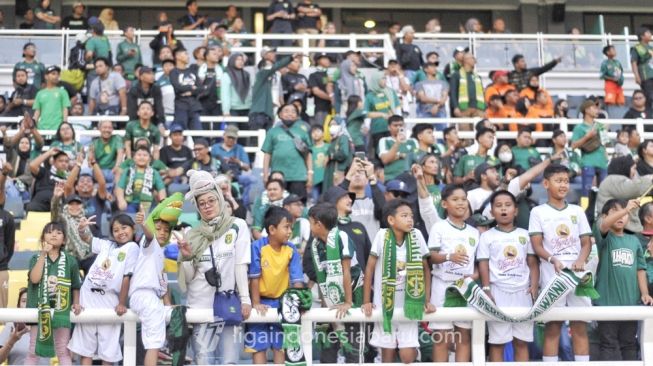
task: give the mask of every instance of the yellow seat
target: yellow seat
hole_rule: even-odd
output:
[[[164,260],[164,271],[168,273],[177,273],[178,267],[177,262],[173,260],[166,258]]]
[[[21,221],[21,228],[16,233],[16,242],[15,251],[38,251],[41,249],[40,236],[45,225],[51,221],[51,214],[48,212],[29,212],[24,220]]]

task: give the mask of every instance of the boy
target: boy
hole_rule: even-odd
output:
[[[647,271],[649,294],[653,293],[653,239],[652,241],[653,233],[653,202],[648,202],[641,207],[638,213],[639,219],[643,228],[642,232],[637,235],[643,248],[646,252],[644,254],[647,266]]]
[[[361,267],[357,259],[355,246],[353,242],[345,232],[338,229],[338,217],[336,207],[330,203],[321,203],[312,207],[308,212],[311,232],[313,239],[307,248],[304,257],[305,271],[309,279],[309,287],[317,283],[323,302],[327,307],[337,310],[336,318],[343,318],[351,308],[358,308],[362,305],[363,276]],[[320,363],[338,363],[338,350],[342,347],[346,363],[360,363],[362,354],[359,323],[338,323],[331,326],[325,337],[326,343],[320,354]],[[343,348],[337,340],[342,338],[354,348],[349,351]]]
[[[385,181],[389,181],[393,179],[404,172],[409,171],[412,164],[415,160],[414,153],[417,149],[417,143],[413,138],[409,138],[405,130],[405,123],[403,117],[396,115],[392,115],[388,120],[388,128],[390,136],[381,138],[378,145],[378,152],[379,158],[384,165],[384,171]]]
[[[623,69],[622,65],[616,58],[617,53],[616,48],[612,45],[608,45],[603,48],[603,54],[608,58],[602,62],[600,69],[600,78],[605,80],[604,91],[605,89],[605,96],[604,100],[606,105],[617,105],[621,106],[625,105],[625,99],[623,89],[622,87],[624,82]]]
[[[289,241],[295,245],[301,255],[303,254],[311,232],[309,220],[303,217],[304,213],[304,205],[300,197],[294,194],[291,194],[283,200],[283,207],[290,213],[293,218],[292,225],[292,232]]]
[[[392,322],[393,309],[403,309],[405,317],[415,320],[420,320],[424,312],[431,313],[435,311],[435,307],[429,302],[431,287],[431,274],[426,243],[420,231],[414,228],[413,212],[409,203],[399,198],[388,202],[384,208],[384,217],[387,217],[389,228],[379,230],[373,242],[365,272],[363,310],[366,316],[371,316],[373,308],[381,309],[383,313],[383,321],[375,324],[369,344],[382,349],[382,361],[387,364],[396,360],[396,349],[399,348],[399,357],[404,364],[415,362],[419,345],[418,334],[418,324],[414,322]],[[374,298],[372,303],[372,283],[374,283]]]
[[[534,141],[533,142],[530,126],[521,126],[518,133],[517,140],[516,139],[517,145],[511,148],[514,157],[513,164],[520,167],[525,171],[538,164],[542,160],[538,151],[533,145]]]
[[[474,262],[479,236],[478,230],[466,224],[465,219],[468,215],[469,204],[465,190],[459,185],[450,185],[445,187],[441,193],[442,205],[447,214],[447,219],[435,223],[430,230],[428,246],[430,250],[430,257],[434,267],[431,294],[431,303],[438,307],[444,305],[447,288],[456,281],[467,276],[473,276],[475,272]],[[434,342],[433,357],[434,362],[448,362],[449,340],[455,339],[456,362],[469,362],[471,357],[471,322],[431,322],[428,327],[434,331],[434,338],[440,342]]]
[[[250,290],[252,305],[261,315],[265,315],[268,308],[280,308],[280,298],[288,288],[289,284],[296,288],[303,288],[303,274],[301,264],[301,258],[295,246],[288,241],[292,232],[291,228],[292,216],[287,210],[279,207],[269,207],[264,219],[264,226],[269,236],[260,239],[252,243],[252,257],[249,269]],[[253,364],[267,364],[267,350],[272,347],[274,354],[274,364],[284,363],[285,357],[282,347],[283,343],[283,331],[280,325],[276,324],[248,324],[245,339],[245,348],[247,352],[253,353]]]
[[[529,232],[534,252],[540,259],[540,270],[541,284],[548,284],[554,276],[566,267],[574,271],[583,271],[591,249],[591,231],[584,211],[580,206],[568,204],[565,199],[569,189],[569,171],[564,165],[554,164],[547,167],[544,172],[543,186],[548,191],[548,202],[534,208],[531,212],[529,223]],[[587,335],[586,323],[581,321],[570,321],[570,328],[573,335],[573,347],[576,362],[589,362],[589,343]],[[561,322],[546,322],[544,337],[543,362],[558,362],[558,348],[560,336]],[[580,297],[571,293],[556,302],[556,306],[581,307],[592,307],[589,297]]]
[[[71,106],[70,100],[67,93],[63,88],[58,86],[61,70],[57,65],[52,65],[47,68],[45,73],[46,87],[37,93],[33,104],[34,113],[33,120],[37,122],[38,129],[43,130],[57,130],[61,123],[67,121],[68,115],[68,110]]]
[[[130,309],[136,312],[141,320],[141,333],[143,345],[146,352],[143,364],[147,366],[157,365],[159,349],[165,346],[166,335],[165,312],[164,305],[171,305],[170,296],[167,290],[167,276],[164,270],[164,255],[162,247],[166,245],[170,240],[172,228],[176,224],[176,220],[172,221],[165,221],[161,218],[161,212],[167,208],[172,202],[183,202],[183,197],[180,192],[175,194],[160,203],[145,220],[146,214],[142,208],[135,216],[135,222],[143,228],[144,236],[140,242],[140,252],[131,281],[129,292],[130,303]]]
[[[150,166],[151,158],[150,151],[144,147],[138,147],[134,154],[134,166],[123,172],[115,189],[116,200],[119,210],[131,213],[137,213],[140,209],[140,204],[146,202],[151,204],[157,199],[160,201],[166,198],[166,193],[165,186],[159,172]]]
[[[491,196],[490,201],[497,226],[481,234],[477,257],[482,288],[499,307],[517,307],[531,308],[533,299],[537,298],[539,277],[539,267],[526,230],[515,227],[514,222],[517,215],[516,199],[509,191],[501,190],[496,192]],[[533,322],[516,323],[488,322],[490,355],[490,362],[504,362],[504,345],[509,342],[513,343],[515,361],[526,363],[529,359],[528,346],[527,342],[533,342]]]
[[[635,199],[627,202],[616,199],[610,199],[603,207],[601,224],[594,227],[594,235],[599,255],[599,268],[595,287],[601,296],[595,303],[600,306],[637,306],[640,302],[646,305],[653,305],[653,300],[648,292],[646,276],[646,265],[644,257],[644,251],[636,236],[624,232],[625,225],[629,220],[629,212],[639,209],[639,200]],[[598,321],[598,332],[600,340],[600,354],[601,360],[637,360],[637,338],[638,326],[637,321]]]
[[[495,132],[493,129],[485,127],[478,127],[476,134],[476,140],[478,143],[478,152],[475,154],[470,154],[462,156],[456,163],[453,173],[453,182],[456,184],[463,184],[466,188],[470,188],[475,179],[474,169],[483,162],[486,162],[492,165],[498,165],[498,160],[488,153],[494,144],[495,136]]]
[[[322,126],[315,125],[311,127],[310,133],[313,144],[311,150],[313,162],[313,188],[311,198],[316,203],[321,193],[321,188],[324,177],[326,166],[328,162],[328,156],[329,144],[324,142],[324,131]]]

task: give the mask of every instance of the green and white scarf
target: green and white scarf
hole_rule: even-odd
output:
[[[65,251],[61,251],[57,260],[57,283],[55,291],[56,296],[55,308],[52,310],[48,286],[49,258],[47,254],[44,263],[43,272],[38,291],[39,295],[39,306],[38,332],[37,341],[35,347],[35,354],[41,357],[55,357],[53,328],[70,327],[71,290],[71,274],[67,265],[69,259]]]
[[[525,315],[516,317],[505,314],[489,297],[472,278],[462,278],[450,286],[447,290],[445,307],[466,306],[467,303],[484,315],[497,321],[512,323],[518,323],[532,321],[552,308],[555,303],[573,291],[578,296],[586,296],[593,299],[598,298],[598,293],[593,288],[593,282],[592,273],[588,271],[577,273],[565,268],[553,278],[542,290],[531,308]],[[455,297],[463,296],[462,302]]]
[[[461,110],[465,110],[468,109],[470,99],[468,93],[468,87],[467,74],[468,74],[464,68],[460,68],[459,72],[460,76],[459,88],[458,103]],[[485,109],[485,101],[483,93],[483,88],[482,83],[480,78],[477,74],[472,71],[470,75],[473,82],[475,86],[475,96],[477,107],[480,111]]]
[[[143,186],[142,186],[139,198],[139,202],[149,202],[153,201],[153,196],[152,191],[154,180],[154,169],[149,165],[145,170],[143,180]],[[129,168],[129,172],[128,181],[125,190],[125,194],[127,202],[132,202],[133,199],[135,179],[137,171],[137,167],[133,166]]]
[[[285,362],[286,366],[306,366],[307,364],[304,354],[301,342],[301,313],[310,309],[312,305],[312,293],[310,289],[305,289],[289,288],[281,298],[281,303],[278,311],[281,317],[281,322],[284,336],[283,343],[283,347],[285,351]]]
[[[406,271],[406,281],[404,295],[404,313],[407,318],[413,320],[421,320],[424,312],[425,296],[425,277],[423,269],[422,256],[416,234],[416,229],[413,229],[405,235],[405,243],[407,252]],[[385,235],[382,262],[382,286],[381,293],[383,304],[382,308],[383,314],[383,329],[385,333],[391,333],[392,327],[392,318],[395,305],[395,295],[397,268],[397,244],[395,235],[392,229],[387,229]]]

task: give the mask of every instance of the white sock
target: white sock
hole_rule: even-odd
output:
[[[586,362],[590,361],[590,356],[588,355],[574,355],[574,358],[576,362]]]
[[[558,356],[543,356],[542,361],[545,362],[557,362],[559,361]]]

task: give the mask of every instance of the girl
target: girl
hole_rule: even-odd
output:
[[[25,361],[25,365],[34,365],[39,363],[39,357],[52,357],[56,354],[61,365],[71,365],[72,361],[66,347],[70,339],[70,309],[77,315],[82,309],[79,302],[79,290],[81,286],[78,263],[74,258],[62,249],[66,239],[65,229],[63,224],[56,222],[51,222],[45,225],[41,236],[42,252],[31,257],[28,276],[27,308],[38,308],[47,312],[51,309],[55,310],[49,319],[40,321],[38,326],[31,327],[29,351]],[[40,342],[37,348],[37,339],[49,336],[54,342],[54,350],[45,342]],[[47,330],[47,333],[38,332],[42,329]],[[53,328],[53,333],[49,333]]]
[[[56,133],[53,141],[50,148],[55,147],[67,153],[70,159],[70,162],[74,164],[77,154],[81,153],[83,148],[81,144],[76,141],[76,135],[72,125],[67,122],[62,122],[58,129]]]
[[[419,162],[422,168],[427,189],[433,199],[433,203],[437,210],[440,217],[444,219],[445,213],[441,203],[441,195],[440,164],[437,155],[430,153],[423,156]]]
[[[345,172],[349,167],[353,159],[353,153],[350,147],[351,140],[347,134],[346,129],[344,124],[340,124],[335,118],[330,121],[329,132],[331,137],[331,141],[327,152],[328,160],[325,170],[322,191],[324,192],[334,185],[339,185],[344,179]]]
[[[528,231],[515,227],[514,223],[517,213],[516,199],[509,191],[501,190],[494,193],[490,199],[493,215],[498,225],[481,235],[478,250],[479,271],[483,290],[500,307],[523,307],[530,308],[537,295],[539,278],[539,265],[532,248]],[[516,323],[488,322],[490,351],[490,362],[503,362],[504,345],[509,342],[513,343],[514,353],[514,360],[518,362],[526,362],[529,358],[527,342],[533,342],[533,322]]]
[[[115,309],[117,315],[123,315],[127,310],[127,298],[131,276],[134,271],[139,254],[139,246],[134,242],[135,236],[135,224],[131,217],[125,214],[119,214],[112,219],[110,225],[114,241],[106,240],[91,236],[86,228],[95,224],[93,216],[80,220],[79,227],[80,238],[92,246],[92,251],[97,256],[89,271],[81,288],[81,303],[82,307],[94,309],[108,308]],[[121,329],[121,324],[92,324],[86,323],[76,325],[68,348],[73,352],[80,355],[82,365],[91,365],[94,357],[100,358],[104,364],[115,363],[123,359],[119,341]]]
[[[365,152],[365,136],[367,131],[363,132],[363,126],[366,116],[366,112],[363,108],[363,102],[360,96],[356,95],[352,95],[347,100],[347,109],[346,113],[347,123],[347,130],[352,140],[356,152]]]
[[[449,185],[444,188],[441,194],[442,199],[441,203],[447,214],[447,219],[435,223],[430,230],[428,246],[431,252],[431,262],[434,266],[431,296],[431,303],[438,307],[444,306],[446,288],[454,282],[464,277],[476,276],[474,262],[479,236],[477,229],[467,225],[465,221],[469,214],[469,205],[466,192],[461,185]],[[449,340],[454,339],[456,351],[455,362],[469,362],[471,355],[471,322],[432,322],[428,325],[434,332],[434,344],[432,357],[434,362],[448,362]],[[451,330],[455,330],[455,338],[450,334]]]

